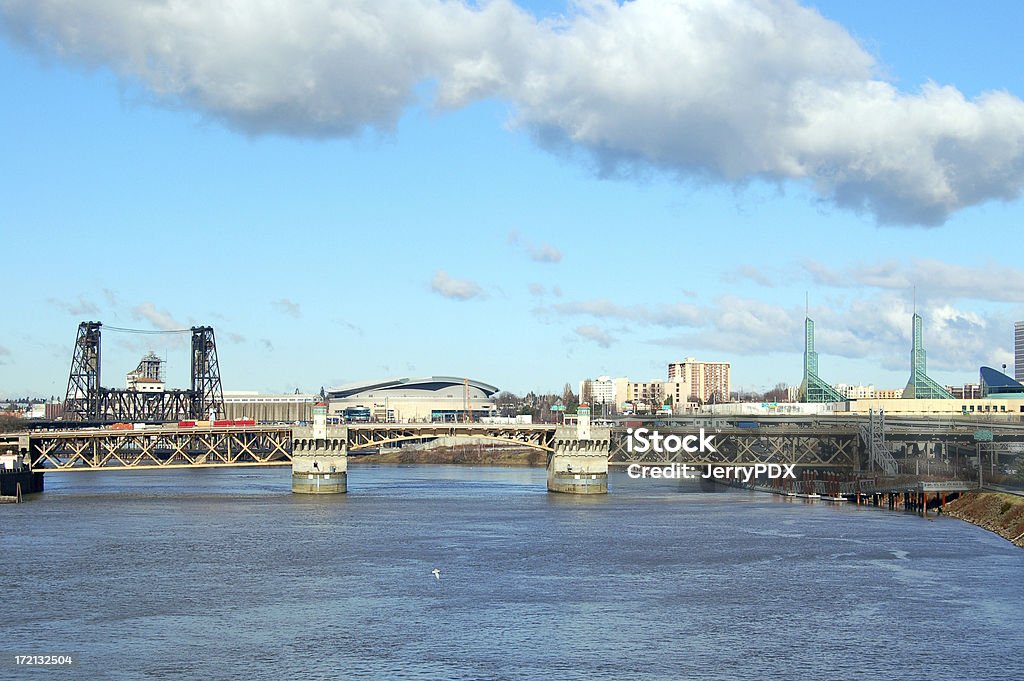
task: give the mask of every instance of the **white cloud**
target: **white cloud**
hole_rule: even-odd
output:
[[[562,261],[562,254],[560,250],[549,244],[545,243],[528,246],[528,252],[531,259],[537,262],[552,263],[556,263]]]
[[[763,267],[756,267],[752,265],[745,264],[743,265],[738,265],[733,271],[727,272],[722,277],[723,281],[731,282],[746,279],[765,287],[774,287],[778,281],[785,278],[780,274]]]
[[[545,263],[556,263],[561,261],[563,256],[560,250],[553,246],[547,243],[536,244],[521,235],[517,230],[513,229],[509,233],[508,239],[509,243],[522,248],[533,261]]]
[[[276,133],[314,137],[355,135],[367,126],[391,130],[404,108],[414,102],[414,88],[426,81],[445,75],[447,96],[461,96],[490,81],[497,59],[490,54],[512,38],[519,26],[532,27],[528,17],[511,3],[497,1],[477,11],[458,3],[429,0],[370,0],[248,3],[243,6],[199,0],[137,4],[114,2],[79,3],[74,0],[12,0],[3,2],[3,26],[11,37],[46,51],[93,66],[108,66],[129,81],[143,84],[160,102],[189,106],[212,115],[250,134]]]
[[[905,93],[876,77],[874,59],[841,27],[814,11],[785,0],[668,1],[630,2],[593,2],[559,31],[549,33],[532,54],[522,77],[507,84],[510,98],[520,106],[517,120],[551,148],[588,150],[604,173],[627,173],[636,166],[652,166],[683,175],[738,183],[754,178],[804,181],[823,197],[846,209],[870,212],[882,223],[939,224],[955,209],[988,200],[1017,198],[1024,182],[1024,102],[1004,92],[991,92],[969,102],[955,88],[926,83],[919,92]]]
[[[602,348],[609,348],[617,339],[598,327],[593,325],[583,325],[575,328],[575,333],[583,338],[594,342]]]
[[[542,284],[538,283],[528,283],[528,289],[531,295],[537,297],[544,296],[546,292],[546,288]]]
[[[841,269],[830,268],[815,260],[804,260],[803,267],[817,284],[833,287],[865,287],[903,291],[910,297],[915,287],[918,300],[968,299],[1001,302],[1024,302],[1024,269],[1009,267],[993,263],[973,267],[922,258],[916,258],[909,261],[888,260],[876,263],[861,263]]]
[[[664,304],[652,308],[644,305],[620,305],[605,299],[594,299],[556,304],[551,307],[552,311],[564,315],[587,315],[598,318],[622,320],[668,327],[679,326],[695,326],[701,323],[700,311],[696,306],[687,304]]]
[[[859,298],[843,309],[822,311],[816,328],[819,352],[857,359],[864,358],[872,359],[884,368],[909,370],[912,339],[912,303],[901,295],[885,292],[874,296]],[[1011,352],[1012,344],[1013,320],[1002,313],[983,317],[973,311],[959,308],[947,302],[919,302],[916,310],[923,318],[923,346],[927,350],[928,370],[954,371],[975,382],[979,365],[999,365]]]
[[[368,128],[391,130],[422,84],[436,84],[434,105],[451,108],[496,96],[512,103],[513,123],[529,130],[546,148],[583,153],[604,173],[621,175],[656,167],[679,177],[741,184],[754,179],[801,182],[838,207],[870,213],[881,223],[937,225],[958,209],[992,200],[1015,200],[1024,186],[1024,102],[1004,91],[987,92],[970,101],[954,87],[927,82],[915,91],[901,91],[878,75],[882,68],[843,27],[792,0],[639,0],[623,3],[595,0],[573,4],[564,19],[538,21],[509,0],[474,5],[436,0],[373,0],[249,3],[242,13],[230,4],[186,0],[170,3],[77,2],[73,0],[5,0],[0,7],[0,28],[23,45],[93,67],[104,66],[148,90],[159,103],[193,108],[250,134],[268,133],[315,137],[356,135]],[[558,250],[542,243],[532,255],[540,261],[557,261]]]
[[[913,313],[911,302],[901,295],[886,291],[811,310],[809,315],[815,320],[816,344],[825,378],[837,382],[858,382],[858,376],[839,376],[828,369],[830,357],[867,360],[885,370],[909,372]],[[803,352],[803,307],[784,308],[774,303],[734,296],[722,296],[701,311],[702,324],[684,333],[650,339],[651,344],[684,349],[687,353],[710,352],[722,356],[761,356],[777,352],[799,355]],[[987,364],[996,367],[1011,360],[1013,319],[1005,314],[984,316],[945,302],[918,301],[917,312],[923,316],[924,346],[927,352],[929,370],[956,372],[964,381],[975,380],[978,367]],[[780,377],[800,374],[800,365],[778,370]]]
[[[699,322],[692,325],[695,330],[679,335],[654,339],[653,344],[687,348],[697,348],[725,354],[756,355],[782,351],[802,352],[802,317],[794,310],[789,310],[772,303],[729,295],[718,298],[713,305],[697,311],[695,315]]]
[[[301,316],[301,309],[300,304],[294,302],[286,298],[283,298],[273,302],[274,307],[280,312],[297,319]]]
[[[145,319],[158,329],[167,331],[187,329],[189,325],[176,321],[167,310],[158,310],[152,302],[147,302],[137,306],[132,310],[134,318],[139,319]]]
[[[48,298],[46,302],[74,316],[89,315],[95,315],[99,314],[99,310],[96,305],[79,297],[77,301],[65,300],[60,300],[53,298]]]
[[[437,270],[431,281],[431,287],[432,291],[446,298],[463,301],[482,296],[482,290],[479,285],[471,280],[465,279],[459,279],[451,277],[443,270]]]

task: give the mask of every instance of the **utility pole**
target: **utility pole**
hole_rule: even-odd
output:
[[[983,470],[981,450],[981,443],[980,441],[976,443],[976,450],[978,461],[979,489],[983,489]]]

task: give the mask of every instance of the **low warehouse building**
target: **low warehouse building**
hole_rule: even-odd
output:
[[[320,399],[319,395],[305,393],[287,394],[263,394],[252,391],[224,391],[225,412],[223,418],[230,419],[253,419],[260,423],[283,423],[308,422],[312,420],[312,407]]]

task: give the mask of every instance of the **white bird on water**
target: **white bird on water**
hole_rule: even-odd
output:
[[[440,580],[440,570],[436,568],[432,570],[432,574],[434,575],[437,580]]]

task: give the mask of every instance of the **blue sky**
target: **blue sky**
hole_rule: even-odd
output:
[[[803,6],[787,2],[481,3],[481,7],[432,2],[265,4],[245,18],[224,13],[216,2],[122,14],[117,3],[0,0],[0,71],[8,93],[0,110],[0,219],[5,247],[4,333],[0,337],[0,395],[63,395],[78,321],[145,329],[215,326],[225,388],[287,391],[397,375],[467,375],[514,391],[555,390],[588,376],[663,377],[667,363],[689,356],[733,362],[733,388],[758,389],[800,381],[805,292],[817,324],[821,374],[828,381],[902,388],[909,374],[910,313],[916,286],[932,377],[950,385],[976,381],[979,364],[1012,364],[1012,321],[1024,318],[1024,277],[1017,244],[1024,211],[1024,85],[1016,28],[1024,23],[1021,3],[831,2]],[[104,384],[118,386],[148,348],[168,357],[170,383],[185,386],[189,359],[180,339],[105,333]]]

